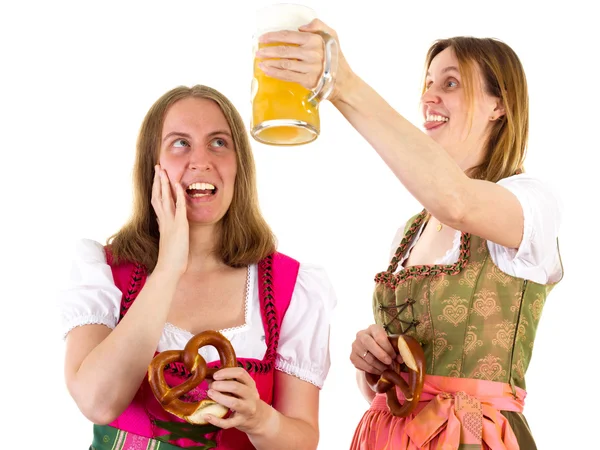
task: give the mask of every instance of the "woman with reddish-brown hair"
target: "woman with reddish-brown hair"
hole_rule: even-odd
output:
[[[497,39],[458,37],[436,41],[428,50],[421,102],[422,130],[397,113],[377,92],[354,73],[340,51],[335,85],[328,99],[377,152],[407,190],[419,201],[424,210],[409,219],[394,238],[388,268],[376,275],[373,300],[374,324],[357,333],[349,358],[357,370],[358,386],[370,405],[354,435],[351,449],[536,449],[535,443],[523,413],[526,391],[525,376],[531,357],[536,331],[546,297],[563,276],[557,240],[562,210],[557,196],[547,184],[524,172],[529,121],[528,88],[520,59],[510,47]],[[321,76],[323,57],[322,32],[337,37],[336,32],[317,19],[297,30],[265,33],[259,40],[266,45],[258,51],[259,66],[267,76],[298,83],[312,90]],[[374,393],[377,378],[387,370],[401,372],[402,379],[410,381],[414,373],[421,373],[412,357],[422,353],[423,389],[412,410],[405,409],[395,417],[387,405],[387,393]],[[418,346],[403,359],[392,345],[394,335],[401,335]],[[396,388],[401,403],[412,393]]]

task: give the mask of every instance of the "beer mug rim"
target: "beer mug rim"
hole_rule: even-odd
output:
[[[261,7],[256,11],[255,38],[267,32],[285,30],[297,30],[300,26],[308,24],[317,17],[316,12],[313,8],[305,5],[294,3],[278,3]]]

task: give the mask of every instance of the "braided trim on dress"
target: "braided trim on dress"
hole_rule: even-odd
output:
[[[144,269],[142,265],[138,263],[135,263],[130,279],[130,282],[127,291],[122,294],[124,294],[121,303],[119,321],[123,318],[125,314],[139,293],[140,287],[141,282],[144,276]]]
[[[423,265],[411,266],[402,270],[395,274],[399,262],[405,254],[415,234],[421,226],[428,214],[427,210],[424,209],[416,218],[410,226],[391,260],[390,264],[387,271],[378,273],[375,277],[375,282],[386,286],[393,290],[403,281],[413,278],[431,276],[435,276],[440,274],[455,275],[461,272],[468,262],[470,254],[470,243],[471,237],[469,233],[461,233],[461,238],[459,259],[456,263],[448,265]]]

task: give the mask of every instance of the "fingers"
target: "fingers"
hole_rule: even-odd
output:
[[[255,382],[250,376],[247,371],[239,367],[232,367],[219,370],[213,375],[213,380],[210,386],[209,397],[211,391],[216,394],[227,393],[231,394],[239,398],[248,400],[254,398],[256,393],[256,399],[258,399],[258,393]],[[230,405],[222,403],[225,407]],[[215,398],[212,398],[216,401],[221,402]],[[227,396],[229,400],[232,397]],[[236,408],[230,408],[236,411]]]
[[[392,358],[395,357],[395,353],[390,344],[390,346],[392,353],[390,355],[379,340],[367,332],[362,333],[358,332],[356,340],[360,347],[364,348],[364,350],[369,352],[369,354],[387,366],[392,363]],[[385,342],[389,344],[387,337]]]
[[[397,356],[393,348],[383,327],[375,324],[364,330],[359,331],[353,344],[350,359],[354,366],[359,369],[370,373],[379,374],[388,367]]]
[[[161,197],[160,184],[160,179],[159,175],[160,167],[159,165],[155,165],[154,168],[154,175],[152,187],[152,200],[156,199],[156,200],[160,201]]]
[[[224,380],[222,381],[214,381],[208,391],[209,397],[225,406],[232,406],[231,409],[238,411],[239,409],[229,404],[223,403],[219,400],[222,398],[226,398],[225,402],[230,403],[232,398],[240,400],[247,400],[252,398],[253,390],[248,386],[235,380]],[[232,395],[225,395],[230,394]]]
[[[258,64],[260,69],[268,76],[286,81],[300,84],[308,89],[312,89],[316,86],[322,71],[324,50],[322,38],[318,35],[288,31],[281,31],[266,34],[266,39],[278,39],[278,43],[287,36],[291,37],[286,43],[294,44],[302,42],[301,46],[280,45],[262,48],[257,51],[256,57],[261,60]]]
[[[209,423],[218,427],[222,429],[236,428],[243,424],[244,418],[239,415],[234,413],[233,415],[227,418],[221,418],[211,415],[207,415],[203,418]]]
[[[259,67],[264,71],[265,67],[285,70],[295,72],[301,74],[306,74],[315,71],[315,64],[307,63],[306,62],[289,59],[271,59],[259,62]]]
[[[379,375],[384,371],[386,367],[380,362],[375,359],[368,352],[365,358],[353,352],[350,358],[351,363],[353,364],[355,368],[368,373]],[[367,360],[370,356],[371,359]]]
[[[322,74],[325,55],[324,48],[324,42],[321,31],[330,34],[335,32],[327,27],[320,21],[314,20],[299,31],[285,30],[266,33],[259,37],[259,43],[264,44],[278,44],[269,46],[263,46],[257,51],[256,56],[259,60],[258,66],[267,76],[289,82],[297,83],[310,90],[315,89]]]
[[[258,38],[258,42],[261,44],[284,43],[299,46],[307,46],[314,45],[320,41],[320,45],[322,45],[322,40],[319,36],[309,32],[310,33],[290,30],[282,30],[265,33]],[[318,42],[315,38],[319,38]]]
[[[174,203],[171,192],[170,188],[170,184],[168,176],[164,169],[160,168],[159,173],[161,188],[161,202],[163,209],[171,214],[175,213],[174,212]]]
[[[306,75],[301,73],[278,68],[273,66],[275,66],[274,62],[270,61],[265,61],[259,64],[260,68],[267,76],[285,81],[297,83],[303,86],[308,89],[312,89],[317,84],[317,80],[316,76],[312,77],[310,81],[306,80]]]
[[[160,171],[162,170],[159,165],[154,165],[154,177],[152,186],[151,203],[156,215],[157,222],[160,228],[163,217],[162,196],[161,186]]]
[[[389,364],[384,363],[380,360],[372,353],[367,348],[363,343],[358,340],[353,343],[351,356],[350,359],[353,364],[356,368],[370,373],[379,374],[385,370]]]
[[[295,46],[279,45],[260,48],[256,53],[256,57],[264,59],[271,58],[280,58],[297,60],[309,63],[322,63],[322,54],[323,42],[320,36],[314,36],[318,40],[317,45],[305,46],[301,47]]]
[[[183,188],[180,183],[175,183],[176,198],[175,207],[175,212],[176,218],[179,218],[181,220],[187,219],[187,214],[186,201],[185,194]]]
[[[318,19],[313,19],[310,23],[300,27],[299,30],[302,31],[315,33],[313,32],[324,32],[336,38],[337,40],[337,32],[333,29],[320,20]]]
[[[261,47],[256,55],[260,60],[259,67],[268,77],[299,84],[309,90],[315,90],[325,78],[322,78],[327,57],[325,42],[329,41],[329,37],[333,38],[337,44],[332,52],[332,60],[336,61],[334,72],[335,82],[328,91],[326,97],[330,101],[339,100],[342,93],[342,87],[348,84],[346,79],[355,77],[341,51],[337,32],[318,19],[315,19],[309,23],[298,28],[299,31],[291,30],[284,30],[265,33],[258,38]],[[274,60],[291,61],[275,63]],[[302,61],[309,65],[301,65]]]
[[[229,367],[227,368],[223,368],[215,372],[213,376],[213,381],[226,380],[236,380],[246,385],[250,386],[254,386],[255,384],[254,380],[250,376],[246,370],[240,367]]]
[[[187,213],[185,193],[180,183],[174,183],[175,199],[173,197],[168,176],[165,170],[159,165],[154,165],[155,172],[153,181],[151,203],[154,209],[159,225],[166,220],[169,221],[169,217],[173,217],[175,213],[175,218],[179,217],[179,220],[187,220]]]
[[[257,413],[257,406],[260,401],[260,397],[254,381],[244,369],[238,368],[226,368],[216,372],[213,377],[214,378],[207,393],[210,398],[220,404],[230,409],[234,414],[227,419],[223,419],[212,416],[206,416],[205,419],[212,424],[224,428],[238,427],[244,424]]]
[[[396,358],[396,353],[392,345],[389,341],[388,335],[384,329],[381,325],[373,324],[367,330],[368,335],[375,341],[379,348],[383,350],[390,358]]]

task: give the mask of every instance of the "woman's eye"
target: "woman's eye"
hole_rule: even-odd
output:
[[[221,138],[217,138],[211,141],[211,145],[214,147],[223,147],[227,146],[227,142],[223,139]]]
[[[173,144],[174,147],[184,147],[189,146],[189,143],[184,139],[177,139]]]

